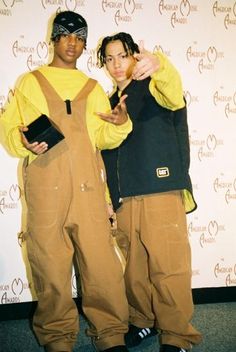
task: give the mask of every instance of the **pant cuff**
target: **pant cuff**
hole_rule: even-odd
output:
[[[93,342],[95,346],[98,351],[102,351],[109,348],[119,345],[125,345],[124,339],[124,335],[123,334],[119,334],[119,335],[112,336],[100,339],[99,337],[95,338],[93,338]]]
[[[45,345],[45,348],[47,352],[54,352],[59,351],[72,352],[74,344],[69,344],[71,343],[60,341],[62,342],[53,342]]]
[[[150,320],[146,320],[138,318],[137,317],[133,318],[131,317],[130,319],[130,323],[135,326],[141,328],[150,328],[154,327],[154,321]]]

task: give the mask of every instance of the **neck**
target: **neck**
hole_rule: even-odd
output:
[[[52,61],[48,66],[57,68],[68,69],[77,69],[77,67],[73,65],[74,66],[66,65],[60,65],[54,64]]]
[[[49,65],[49,66],[58,68],[67,69],[76,69],[76,61],[70,62],[66,62],[62,60],[58,60],[57,58],[53,58],[53,59]]]
[[[116,82],[117,86],[120,91],[124,90],[129,84],[132,80],[131,78],[123,82]]]

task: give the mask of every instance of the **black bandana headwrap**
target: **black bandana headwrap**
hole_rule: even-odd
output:
[[[51,39],[53,41],[58,37],[60,37],[60,35],[69,34],[74,34],[84,39],[85,44],[86,44],[87,36],[87,24],[84,18],[80,15],[74,12],[70,11],[63,11],[58,14],[55,18],[53,22],[53,26],[52,30]]]

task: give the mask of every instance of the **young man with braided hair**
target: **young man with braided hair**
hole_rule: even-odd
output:
[[[128,306],[126,298],[122,267],[113,246],[105,198],[105,182],[102,177],[99,161],[100,150],[118,147],[132,129],[132,124],[126,112],[125,104],[121,99],[111,112],[108,98],[100,85],[76,68],[76,63],[86,45],[87,35],[87,24],[84,18],[75,12],[66,11],[58,14],[54,19],[51,37],[54,47],[54,55],[51,63],[25,75],[18,86],[14,97],[0,119],[1,140],[11,154],[25,159],[24,172],[25,191],[28,211],[27,217],[27,230],[25,236],[29,260],[38,301],[33,320],[33,328],[41,345],[45,346],[46,352],[72,352],[79,329],[77,308],[72,298],[71,281],[73,259],[79,268],[82,288],[82,308],[90,323],[88,335],[92,337],[98,351],[126,352],[124,336],[128,329]],[[24,135],[34,118],[29,115],[21,116],[24,112],[23,101],[41,113],[48,116],[64,135],[64,139],[50,149],[46,140],[29,142]],[[98,112],[104,112],[102,118],[98,116]]]
[[[164,54],[160,52],[153,54],[139,48],[128,33],[121,32],[104,38],[98,48],[98,60],[100,67],[104,66],[117,86],[110,98],[111,105],[115,106],[122,95],[127,95],[126,103],[128,112],[133,122],[133,129],[125,141],[116,149],[102,152],[107,172],[107,180],[117,219],[117,232],[122,234],[122,248],[127,260],[125,274],[126,291],[130,309],[130,329],[125,338],[127,347],[137,346],[143,339],[153,335],[159,330],[160,352],[183,352],[189,350],[192,345],[200,343],[201,335],[191,324],[193,309],[191,286],[191,256],[186,223],[186,212],[191,212],[196,208],[189,173],[190,156],[186,108],[179,74]],[[128,237],[124,247],[124,235]]]

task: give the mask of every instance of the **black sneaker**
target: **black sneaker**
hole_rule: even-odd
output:
[[[164,344],[160,347],[160,352],[189,352],[186,349],[175,346]]]
[[[132,347],[138,346],[143,340],[149,337],[157,335],[157,330],[154,328],[140,328],[133,325],[131,325],[129,326],[129,330],[125,335],[125,340],[126,346],[131,348]]]
[[[104,352],[129,352],[127,348],[125,348],[127,347],[123,345],[119,345],[117,346],[116,346],[109,348],[105,350],[102,351]]]

